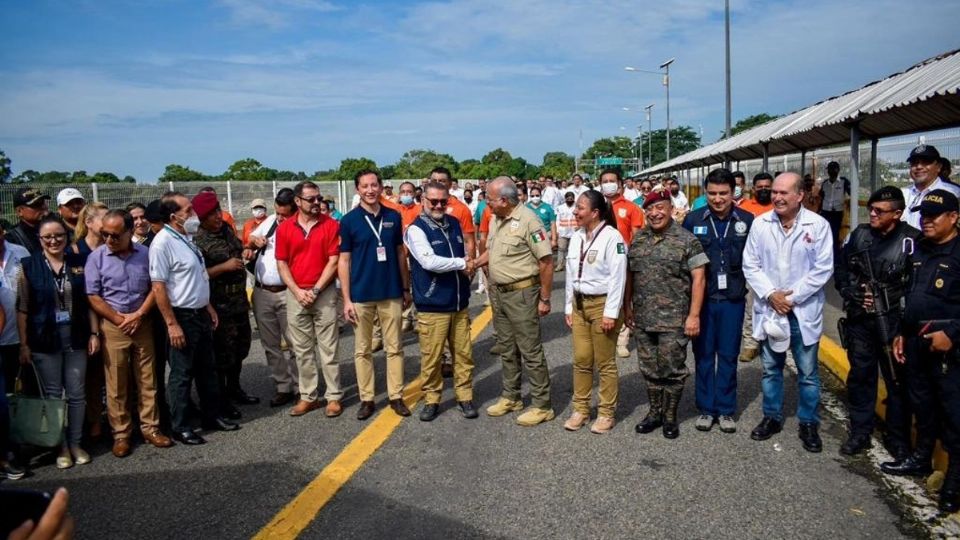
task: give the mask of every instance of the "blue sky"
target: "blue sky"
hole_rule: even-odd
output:
[[[723,1],[688,0],[579,2],[559,0],[384,2],[325,0],[0,0],[5,30],[0,38],[0,148],[12,159],[15,173],[25,169],[107,171],[151,182],[172,162],[216,175],[237,159],[252,157],[273,168],[310,172],[337,167],[342,158],[366,156],[383,165],[395,162],[407,149],[428,148],[451,154],[459,160],[478,157],[498,146],[537,164],[548,150],[576,153],[581,129],[585,147],[598,137],[635,133],[642,115],[621,110],[654,103],[653,128],[665,126],[663,88],[657,75],[624,72],[626,64],[652,70],[671,56],[671,124],[702,127],[708,143],[723,131]],[[960,20],[960,1],[950,0],[916,13],[916,2],[893,0],[732,0],[733,116],[789,112],[901,70],[925,58],[960,46],[949,22]]]

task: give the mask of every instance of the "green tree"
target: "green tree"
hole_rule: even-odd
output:
[[[104,183],[120,183],[121,181],[119,177],[115,174],[110,172],[96,172],[93,176],[89,177],[91,182]]]
[[[12,176],[11,160],[5,154],[1,149],[0,151],[0,183],[5,183],[9,182]]]
[[[483,177],[487,177],[483,173],[483,165],[478,159],[468,159],[459,163],[457,169],[453,172],[457,178],[468,178],[475,179]]]
[[[380,168],[381,175],[385,179],[389,179],[398,178],[396,175],[396,165],[387,165]]]
[[[126,175],[122,180],[122,182],[127,183],[136,183],[136,178],[130,175]]]
[[[25,183],[34,184],[40,181],[41,174],[37,171],[28,169],[22,172],[11,180],[12,183]]]
[[[749,116],[742,119],[737,122],[731,128],[731,135],[735,135],[739,133],[781,117],[778,115],[776,116],[765,113],[761,113],[755,115]],[[721,133],[721,139],[725,138]]]
[[[207,181],[211,178],[201,173],[193,170],[188,167],[176,164],[171,164],[166,166],[164,173],[158,179],[158,183],[179,182],[196,182]]]
[[[37,183],[68,183],[72,181],[72,177],[71,173],[60,171],[49,171],[38,174]]]
[[[453,157],[448,154],[443,154],[427,149],[415,149],[406,152],[395,165],[393,178],[424,178],[428,176],[431,170],[437,167],[444,167],[452,171],[457,170],[457,162]]]
[[[264,167],[258,160],[251,158],[246,158],[237,161],[230,165],[227,170],[222,176],[224,180],[235,181],[254,181],[259,182],[272,181],[276,175],[278,171]]]
[[[617,137],[602,138],[595,141],[583,154],[582,158],[588,160],[604,157],[619,157],[625,159],[631,158],[635,156],[634,142],[631,138],[623,136],[615,136]]]
[[[563,179],[568,177],[574,172],[575,160],[573,156],[561,151],[548,152],[544,155],[542,165],[540,169],[540,174],[546,176],[552,176],[557,179]]]
[[[652,132],[644,132],[641,144],[643,144],[645,164],[648,167],[666,161],[666,132],[663,128]],[[678,126],[671,129],[670,137],[671,158],[676,157],[700,147],[700,138],[697,132],[689,126]],[[652,159],[647,155],[648,143],[652,145]]]
[[[339,180],[353,180],[356,174],[362,170],[367,169],[377,169],[375,161],[365,157],[359,158],[346,158],[341,161],[340,166],[334,174],[334,179]]]

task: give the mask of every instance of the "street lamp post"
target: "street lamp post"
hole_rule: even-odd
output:
[[[656,71],[644,70],[629,66],[624,67],[625,71],[648,73],[663,75],[663,84],[666,90],[666,160],[670,160],[671,150],[670,136],[671,132],[670,111],[670,83],[669,70],[670,66],[675,60],[675,58],[671,58],[660,65],[659,68],[664,71]]]
[[[654,105],[655,104],[651,104],[645,107],[646,113],[646,117],[648,125],[648,157],[651,161],[650,165],[653,166],[652,143],[652,134],[651,111]]]

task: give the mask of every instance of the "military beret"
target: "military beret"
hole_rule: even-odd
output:
[[[216,194],[212,192],[206,191],[197,194],[191,201],[193,208],[200,220],[203,220],[220,207]]]
[[[643,208],[645,209],[652,204],[656,203],[664,200],[672,202],[670,192],[664,189],[658,190],[653,190],[647,194],[643,202]]]

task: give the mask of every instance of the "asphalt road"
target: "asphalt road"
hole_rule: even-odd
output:
[[[445,391],[441,417],[428,424],[409,417],[304,530],[303,538],[633,538],[643,536],[682,538],[890,538],[925,535],[902,509],[903,501],[879,480],[870,461],[845,459],[836,452],[846,433],[842,424],[824,412],[824,453],[806,453],[796,435],[796,379],[791,373],[786,379],[786,426],[782,433],[765,442],[750,441],[749,432],[761,418],[760,367],[757,361],[739,366],[739,426],[736,434],[696,432],[692,375],[681,405],[681,437],[669,442],[658,433],[640,436],[632,429],[646,411],[646,399],[635,356],[620,361],[621,379],[617,427],[608,435],[564,432],[562,422],[570,414],[571,378],[571,339],[562,319],[562,273],[552,295],[555,312],[543,319],[543,340],[550,366],[556,420],[533,428],[515,426],[512,416],[466,420],[459,415],[450,390]],[[317,412],[296,419],[265,404],[245,408],[240,432],[204,434],[209,444],[197,448],[180,445],[164,450],[140,444],[130,458],[115,459],[106,442],[90,448],[94,462],[62,472],[53,467],[53,453],[35,458],[30,478],[5,486],[44,489],[66,486],[72,493],[71,509],[80,538],[241,538],[253,536],[368,424],[355,420],[357,401],[352,358],[353,338],[350,330],[341,335],[339,354],[347,397],[343,416],[329,420]],[[483,408],[497,400],[500,387],[499,361],[489,356],[492,328],[486,328],[474,345],[476,403]],[[256,341],[243,373],[244,388],[266,400],[273,394],[261,348]],[[406,334],[406,380],[413,380],[420,367],[415,335]],[[378,353],[378,407],[386,406],[383,352]],[[484,307],[476,294],[471,309],[475,317]]]

